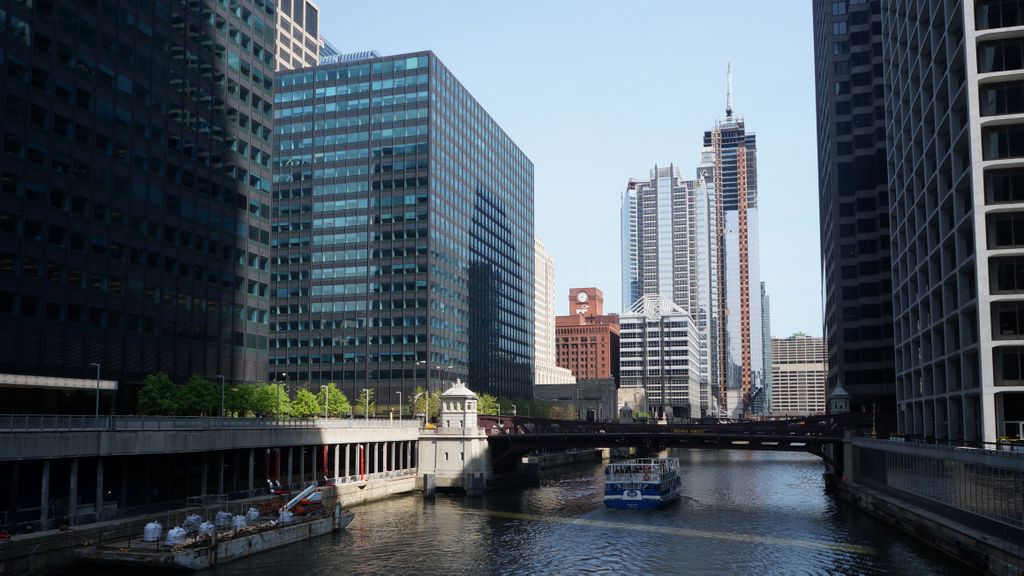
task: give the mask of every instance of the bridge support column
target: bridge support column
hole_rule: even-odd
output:
[[[334,478],[337,479],[339,475],[339,466],[340,448],[340,444],[335,444],[334,447],[334,465],[333,463]]]
[[[97,458],[96,465],[96,482],[95,505],[95,521],[101,521],[103,514],[104,490],[104,462],[103,458]]]
[[[345,477],[351,476],[350,467],[350,450],[352,446],[351,444],[344,444],[344,472]]]
[[[389,442],[390,450],[390,468],[392,471],[396,470],[396,451],[397,442]]]
[[[208,456],[205,452],[202,457],[201,485],[200,490],[200,495],[204,497],[207,495],[208,471]]]
[[[255,449],[250,448],[248,458],[248,497],[253,497],[254,493],[254,480],[255,458]]]
[[[371,448],[373,457],[372,462],[372,473],[379,472],[379,463],[380,443],[374,442],[370,444]]]
[[[77,517],[78,483],[78,476],[79,458],[74,458],[71,462],[68,506],[67,513],[69,524],[71,526],[75,526]]]
[[[311,471],[310,478],[313,483],[317,483],[318,479],[317,474],[319,469],[317,465],[317,455],[319,451],[319,446],[315,445],[311,450]]]
[[[45,531],[48,527],[49,505],[49,492],[50,470],[50,460],[44,460],[43,464],[41,480],[40,509],[40,517],[41,529]]]

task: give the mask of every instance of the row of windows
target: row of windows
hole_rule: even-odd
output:
[[[418,333],[373,335],[366,336],[356,335],[343,337],[305,338],[278,338],[270,340],[270,348],[277,348],[342,347],[347,346],[380,345],[396,345],[426,343],[427,334],[419,332]]]
[[[395,60],[379,60],[372,63],[365,63],[329,69],[288,73],[279,73],[276,82],[278,87],[285,87],[322,82],[335,81],[382,73],[392,73],[398,71],[413,70],[427,67],[429,59],[425,56],[413,56]]]
[[[426,325],[426,316],[375,316],[370,318],[364,317],[349,317],[342,319],[308,320],[297,320],[279,321],[271,323],[271,331],[296,331],[323,330],[344,331],[367,328],[376,328],[421,326]]]

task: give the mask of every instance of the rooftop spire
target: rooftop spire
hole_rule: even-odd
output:
[[[732,97],[732,80],[731,61],[728,65],[727,74],[727,98],[726,109],[727,117],[731,117],[733,112]]]

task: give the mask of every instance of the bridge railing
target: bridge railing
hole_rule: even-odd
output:
[[[667,434],[713,435],[717,434],[763,436],[793,436],[827,438],[843,438],[844,428],[841,420],[833,417],[813,417],[787,420],[757,421],[750,420],[725,422],[654,424],[631,424],[544,419],[516,416],[481,415],[478,419],[479,426],[484,429],[488,436],[499,436],[541,434]]]
[[[108,431],[175,431],[283,428],[350,429],[419,428],[419,420],[408,420],[345,418],[243,418],[136,416],[31,415],[17,414],[13,415],[0,415],[0,432],[89,431],[103,430]]]

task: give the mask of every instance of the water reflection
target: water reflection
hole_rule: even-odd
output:
[[[971,573],[941,555],[824,494],[821,461],[805,454],[684,450],[672,453],[682,461],[684,499],[663,511],[647,512],[605,510],[601,501],[602,466],[594,464],[549,472],[539,487],[472,498],[445,494],[425,503],[417,494],[354,508],[356,516],[346,532],[274,551],[221,567],[208,574],[257,576],[285,574],[322,575],[353,574],[730,574],[894,574],[919,575]]]

